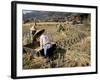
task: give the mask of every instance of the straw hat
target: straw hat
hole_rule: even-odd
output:
[[[39,38],[45,31],[45,29],[41,29],[43,30],[37,30],[37,31],[33,36],[34,39]]]

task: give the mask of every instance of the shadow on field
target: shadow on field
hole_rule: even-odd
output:
[[[55,68],[62,67],[63,66],[63,62],[62,62],[64,59],[64,55],[66,52],[66,50],[62,48],[56,46],[56,45],[52,45],[54,46],[48,50],[48,55],[46,58],[44,55],[44,50],[40,50],[42,51],[35,53],[39,55],[33,55],[32,54],[31,59],[28,59],[29,54],[25,53],[23,57],[24,61],[23,64],[23,68],[26,69],[37,69],[41,68],[39,69],[44,68]],[[27,49],[27,50],[29,53],[33,53],[32,48],[31,50]]]

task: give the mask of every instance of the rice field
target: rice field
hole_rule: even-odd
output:
[[[64,23],[66,22],[61,23],[62,26],[60,30],[59,27],[56,26],[60,23],[58,22],[39,22],[41,23],[37,23],[36,27],[38,30],[41,29],[45,29],[51,41],[56,43],[57,47],[54,52],[54,55],[52,55],[52,58],[45,58],[42,56],[31,56],[31,59],[28,59],[29,55],[28,54],[23,52],[23,69],[37,69],[52,68],[69,67],[79,67],[90,66],[91,64],[91,59],[90,55],[91,56],[90,48],[91,44],[90,46],[91,41],[89,40],[91,40],[90,29],[90,25],[84,24],[75,24],[75,25]],[[23,45],[26,44],[30,43],[31,41],[29,32],[30,28],[34,23],[26,23],[28,24],[23,24],[23,28],[22,26],[23,32]]]

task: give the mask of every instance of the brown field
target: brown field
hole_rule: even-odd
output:
[[[64,31],[62,31],[58,32],[57,29],[58,31],[57,24],[60,22],[39,22],[41,23],[37,23],[36,27],[38,30],[41,29],[45,29],[51,41],[55,42],[57,44],[57,48],[54,53],[54,55],[50,59],[42,57],[43,56],[35,56],[35,57],[33,56],[31,60],[28,59],[28,55],[25,53],[23,53],[23,68],[26,69],[47,68],[51,68],[68,67],[72,67],[89,66],[91,65],[90,61],[91,63],[90,44],[90,39],[91,41],[90,32],[90,25],[88,24],[75,24],[75,25],[64,23],[66,22],[60,24],[62,24],[63,25]],[[27,33],[29,33],[29,31],[30,27],[35,23],[27,23],[22,25],[24,26],[22,27],[23,31],[23,42],[25,37],[26,37],[27,39],[27,43],[30,43],[31,42],[30,39],[29,35],[28,38],[27,37]]]

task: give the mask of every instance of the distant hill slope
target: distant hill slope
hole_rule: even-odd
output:
[[[59,17],[65,17],[65,13],[63,12],[54,12],[42,11],[32,11],[32,12],[24,14],[23,15],[23,20],[32,19],[36,18],[37,19],[41,20],[42,19],[52,18]]]

